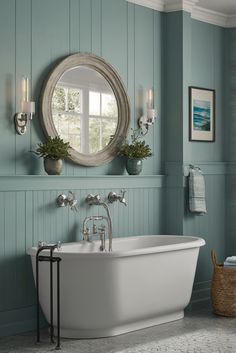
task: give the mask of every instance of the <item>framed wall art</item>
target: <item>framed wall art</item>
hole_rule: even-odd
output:
[[[215,141],[215,90],[196,87],[189,87],[189,141],[202,141],[211,142]]]

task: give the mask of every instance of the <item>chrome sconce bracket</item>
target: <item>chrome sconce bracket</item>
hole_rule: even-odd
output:
[[[138,126],[142,129],[143,133],[144,133],[146,129],[146,134],[150,126],[153,125],[157,117],[157,113],[156,109],[147,109],[147,115],[144,115],[139,118],[138,122]]]
[[[34,112],[33,110],[31,113],[16,113],[15,116],[15,126],[16,132],[20,135],[24,135],[26,133],[27,129],[27,124],[29,120],[32,120]],[[33,103],[35,102],[31,102],[29,103]]]

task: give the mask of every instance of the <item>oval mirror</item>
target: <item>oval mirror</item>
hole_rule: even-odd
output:
[[[100,57],[90,54],[83,54],[79,53],[70,56],[63,60],[52,72],[47,80],[43,91],[41,105],[41,117],[43,128],[47,136],[55,137],[60,136],[65,141],[71,144],[70,159],[76,163],[87,166],[97,166],[111,161],[117,154],[118,148],[120,144],[126,136],[128,131],[130,119],[130,111],[129,100],[124,86],[119,76],[113,67]]]

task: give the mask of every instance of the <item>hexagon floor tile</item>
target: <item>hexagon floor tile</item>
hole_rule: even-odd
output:
[[[184,319],[173,322],[126,334],[114,337],[98,339],[82,340],[62,339],[62,346],[61,353],[236,353],[236,319],[220,317],[214,315],[207,311],[200,311],[202,312],[187,314]],[[4,338],[0,338],[0,353],[46,353],[54,351],[54,346],[48,343],[47,331],[43,331],[43,342],[39,345],[35,345],[35,332],[28,333]]]

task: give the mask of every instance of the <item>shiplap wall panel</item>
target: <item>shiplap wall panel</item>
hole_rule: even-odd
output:
[[[31,55],[32,51],[31,44],[31,0],[23,0],[21,1],[16,1],[15,5],[16,13],[16,20],[15,27],[16,25],[15,44],[16,44],[15,51],[15,63],[16,95],[16,111],[19,112],[21,111],[21,102],[22,76],[31,77],[32,64]],[[24,174],[25,172],[26,164],[29,159],[29,151],[31,148],[31,137],[29,132],[23,138],[19,135],[15,135],[16,143],[16,148],[15,152],[16,156],[15,161],[16,169],[16,174]],[[31,90],[31,84],[30,86],[30,92]]]
[[[79,31],[80,37],[79,36],[80,44],[80,51],[85,52],[91,52],[92,46],[92,16],[91,18],[92,12],[92,5],[91,0],[80,0],[80,15],[79,19],[80,33]]]
[[[103,208],[99,206],[89,206],[84,203],[85,198],[89,192],[95,193],[100,193],[105,201],[111,189],[94,189],[84,190],[74,189],[73,191],[79,201],[79,212],[74,212],[67,207],[63,208],[58,208],[55,201],[60,192],[67,193],[68,189],[60,190],[42,190],[38,187],[39,190],[31,191],[6,191],[0,193],[0,219],[2,226],[0,240],[0,286],[1,292],[0,313],[9,310],[14,310],[33,305],[35,301],[35,291],[32,277],[31,264],[29,258],[26,254],[26,250],[33,245],[37,245],[39,240],[43,240],[49,242],[55,242],[59,240],[63,242],[82,240],[81,230],[84,218],[89,215],[105,215]],[[158,211],[162,204],[164,195],[164,188],[148,188],[128,189],[126,194],[127,206],[117,202],[113,204],[109,205],[113,222],[113,233],[114,237],[118,237],[147,234],[160,234],[164,232],[163,225],[158,216]],[[117,192],[121,191],[118,189],[113,189]]]
[[[16,143],[14,130],[13,117],[16,111],[15,104],[15,63],[16,59],[15,54],[15,38],[16,34],[15,13],[15,1],[12,0],[1,2],[0,21],[0,34],[1,54],[0,77],[0,138],[0,146],[1,156],[0,171],[2,175],[15,174],[15,143]]]
[[[154,87],[154,41],[154,16],[153,11],[147,8],[146,7],[143,11],[142,7],[136,7],[135,10],[135,82],[136,86],[135,107],[135,112],[136,116],[142,116],[142,114],[146,114],[146,91],[150,88]],[[145,140],[150,146],[153,150],[154,132],[153,127],[150,127],[149,132],[145,137]],[[148,170],[153,170],[153,158],[157,158],[154,155],[152,158],[148,158],[145,162],[143,167],[144,173],[148,173]],[[144,20],[146,24],[144,27],[142,24]],[[155,90],[157,90],[157,86],[155,84]],[[156,151],[153,151],[155,155]]]
[[[37,174],[45,175],[42,161],[28,151],[36,148],[37,143],[44,141],[45,137],[40,124],[39,100],[43,84],[50,72],[59,61],[70,54],[80,51],[91,52],[102,56],[112,64],[120,75],[128,91],[131,104],[131,126],[136,128],[138,119],[142,110],[146,111],[146,101],[145,97],[146,89],[154,86],[156,107],[159,113],[159,122],[162,117],[160,104],[162,93],[162,82],[160,74],[162,68],[163,14],[150,9],[132,4],[124,0],[50,0],[11,0],[1,3],[0,26],[1,62],[0,73],[1,80],[0,89],[0,140],[1,154],[0,175],[26,175]],[[28,133],[23,137],[16,134],[14,129],[13,118],[15,112],[20,110],[22,76],[27,76],[31,79],[32,97],[36,102],[36,114],[28,129]],[[70,176],[74,175],[83,176],[113,174],[125,174],[124,161],[118,158],[106,165],[92,168],[86,168],[66,161],[62,174]],[[144,174],[159,174],[161,166],[160,146],[162,141],[160,127],[157,120],[155,127],[151,128],[146,140],[150,145],[154,153],[153,157],[149,158],[144,165]],[[140,100],[140,92],[144,94]]]

